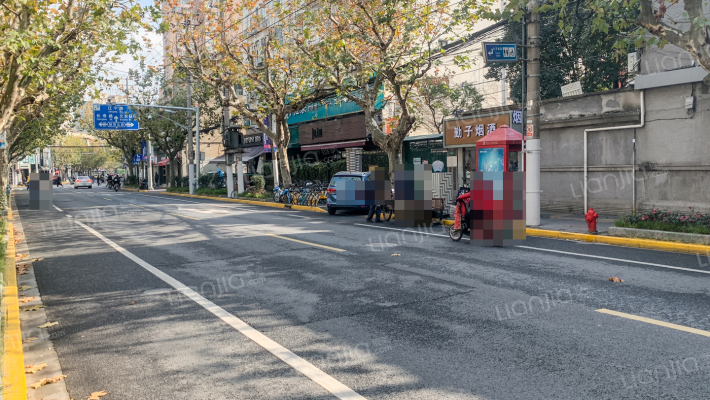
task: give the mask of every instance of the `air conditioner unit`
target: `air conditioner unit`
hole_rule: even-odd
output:
[[[627,72],[630,73],[634,73],[639,72],[640,68],[640,60],[639,53],[637,52],[632,52],[627,54]]]

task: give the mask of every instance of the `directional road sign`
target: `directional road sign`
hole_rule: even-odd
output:
[[[115,105],[93,104],[94,120],[94,129],[99,130],[137,130],[140,128],[136,113],[127,106],[119,105]]]
[[[518,61],[516,47],[516,43],[490,42],[483,42],[482,46],[485,62],[513,62]]]
[[[134,165],[139,165],[141,161],[141,156],[140,154],[136,154],[133,159],[132,162]]]

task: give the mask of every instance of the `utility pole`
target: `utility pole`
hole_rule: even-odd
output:
[[[229,88],[225,86],[224,91],[224,96],[225,102],[223,108],[223,133],[230,129],[230,112],[229,103],[230,93]],[[234,167],[233,163],[229,163],[227,159],[231,156],[227,153],[225,148],[225,160],[227,176],[227,195],[229,198],[234,190],[233,168]]]
[[[540,215],[540,136],[539,128],[540,112],[540,18],[538,10],[540,0],[530,0],[528,4],[529,18],[527,25],[527,100],[525,106],[527,110],[525,123],[526,127],[526,148],[527,158],[526,179],[526,225],[531,226],[539,226],[541,222]]]
[[[505,107],[506,103],[506,72],[505,63],[501,71],[501,107]],[[500,9],[501,13],[504,10],[505,6],[505,0],[501,0],[500,5]],[[503,37],[504,33],[500,36]]]
[[[194,158],[193,143],[192,116],[192,112],[188,110],[188,117],[189,125],[187,145],[188,159],[189,194],[194,194],[195,186],[195,171]],[[191,76],[190,71],[186,69],[187,102],[187,108],[192,108],[191,99],[192,94],[191,81]]]
[[[151,191],[153,190],[153,177],[152,168],[153,156],[152,145],[150,139],[145,142],[147,143],[148,159],[147,170],[148,186],[148,190]]]
[[[277,152],[278,150],[277,146],[274,146],[274,141],[271,139],[272,166],[272,172],[274,179],[274,186],[278,186],[279,180],[279,164]],[[277,130],[275,114],[272,114],[271,119],[272,117],[272,132],[274,133],[274,137],[279,137],[277,134]]]

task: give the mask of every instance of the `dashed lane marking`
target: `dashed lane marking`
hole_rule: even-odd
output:
[[[599,309],[595,311],[602,313],[647,323],[664,327],[678,330],[686,332],[700,335],[710,337],[710,332],[708,331],[697,329],[653,319],[648,318],[625,313],[606,309]]]
[[[309,242],[303,241],[296,239],[291,238],[277,235],[273,234],[266,234],[266,236],[269,236],[278,238],[295,242],[308,245],[327,249],[333,251],[342,252],[346,252],[346,250],[327,246]]]
[[[237,317],[202,296],[179,281],[149,264],[81,222],[75,222],[100,239],[120,253],[180,292],[267,351],[338,398],[344,400],[366,400],[364,397],[326,373],[266,336]]]
[[[64,211],[55,205],[52,206],[58,211],[61,212],[62,212]]]
[[[169,214],[171,215],[187,218],[195,220],[199,220],[201,219],[189,216],[179,214],[171,213]]]
[[[570,252],[526,246],[514,246],[518,248],[562,254],[567,255],[599,259],[650,266],[669,269],[701,273],[706,274],[710,274],[710,271],[673,266],[647,262],[624,259],[593,255]],[[392,228],[369,225],[361,224],[354,224],[354,225],[380,229],[400,231],[415,234],[420,234],[443,237],[448,237],[447,235],[430,233],[428,232],[422,232],[411,230]],[[470,238],[464,237],[464,239],[470,240]]]

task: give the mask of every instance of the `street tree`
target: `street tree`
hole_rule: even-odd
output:
[[[387,153],[389,159],[390,177],[394,175],[394,165],[402,162],[401,149],[403,140],[414,126],[416,119],[416,100],[417,83],[425,79],[428,73],[439,64],[439,42],[472,28],[477,18],[476,14],[489,6],[488,2],[439,0],[428,2],[417,0],[394,0],[367,2],[359,0],[323,0],[318,8],[309,8],[306,14],[303,40],[296,40],[298,47],[326,78],[329,85],[336,89],[337,93],[358,105],[364,111],[366,127],[374,142]],[[378,104],[382,95],[386,102],[393,102],[395,111],[387,119],[396,121],[396,125],[388,135],[383,131]],[[466,60],[458,55],[453,60],[458,63]]]
[[[628,0],[624,1],[612,0],[558,0],[545,3],[536,10],[545,13],[552,10],[559,16],[558,23],[562,30],[572,31],[579,20],[567,18],[570,14],[570,7],[580,3],[587,14],[585,21],[591,24],[592,32],[608,35],[614,42],[614,47],[618,52],[614,55],[618,61],[630,49],[654,45],[661,47],[669,43],[687,51],[709,73],[703,81],[710,86],[710,14],[707,0]],[[512,17],[517,21],[526,8],[527,0],[512,0],[507,4],[505,12],[486,14],[491,18],[498,19]]]
[[[230,107],[230,124],[240,126],[246,130],[248,125],[269,137],[278,149],[280,176],[284,184],[289,185],[292,181],[286,152],[290,137],[287,121],[288,114],[302,109],[307,105],[334,92],[324,89],[324,82],[312,65],[293,44],[293,38],[301,37],[302,22],[297,16],[298,1],[290,0],[274,2],[268,0],[246,1],[228,0],[219,3],[195,2],[182,9],[190,10],[185,14],[173,8],[166,13],[163,29],[172,36],[170,54],[175,70],[188,71],[195,80],[209,86],[217,93],[219,106]]]
[[[417,88],[419,100],[419,108],[422,112],[422,117],[418,119],[420,124],[431,131],[439,134],[443,134],[443,122],[444,118],[451,115],[457,110],[464,111],[468,111],[480,109],[484,98],[474,86],[465,82],[458,85],[450,83],[450,75],[436,76],[430,76],[425,77],[416,84]]]
[[[34,140],[23,137],[41,132],[35,129],[19,129],[30,125],[29,121],[39,122],[49,101],[51,107],[62,107],[56,102],[66,96],[81,94],[100,79],[99,74],[101,66],[108,61],[117,60],[119,56],[138,47],[129,37],[141,23],[143,9],[133,0],[84,0],[80,2],[73,0],[39,0],[30,2],[19,0],[6,0],[2,2],[3,11],[0,15],[0,50],[4,56],[0,58],[0,132],[8,131],[7,143],[10,148],[17,139],[29,144]],[[4,152],[0,161],[0,180],[3,186],[7,180],[8,152]],[[16,123],[18,117],[25,120]]]
[[[588,0],[571,3],[566,7],[562,18],[556,11],[549,11],[542,14],[540,19],[541,39],[541,99],[545,99],[561,97],[561,86],[580,80],[584,93],[623,87],[626,83],[628,78],[625,59],[620,59],[617,40],[624,33],[609,20],[610,25],[606,33],[596,29],[590,5]],[[521,96],[521,63],[491,63],[485,77],[489,79],[501,80],[502,68],[506,67],[506,78],[510,86],[510,99],[519,104]],[[505,35],[499,40],[507,42],[520,42],[521,22],[510,20],[507,25]]]

